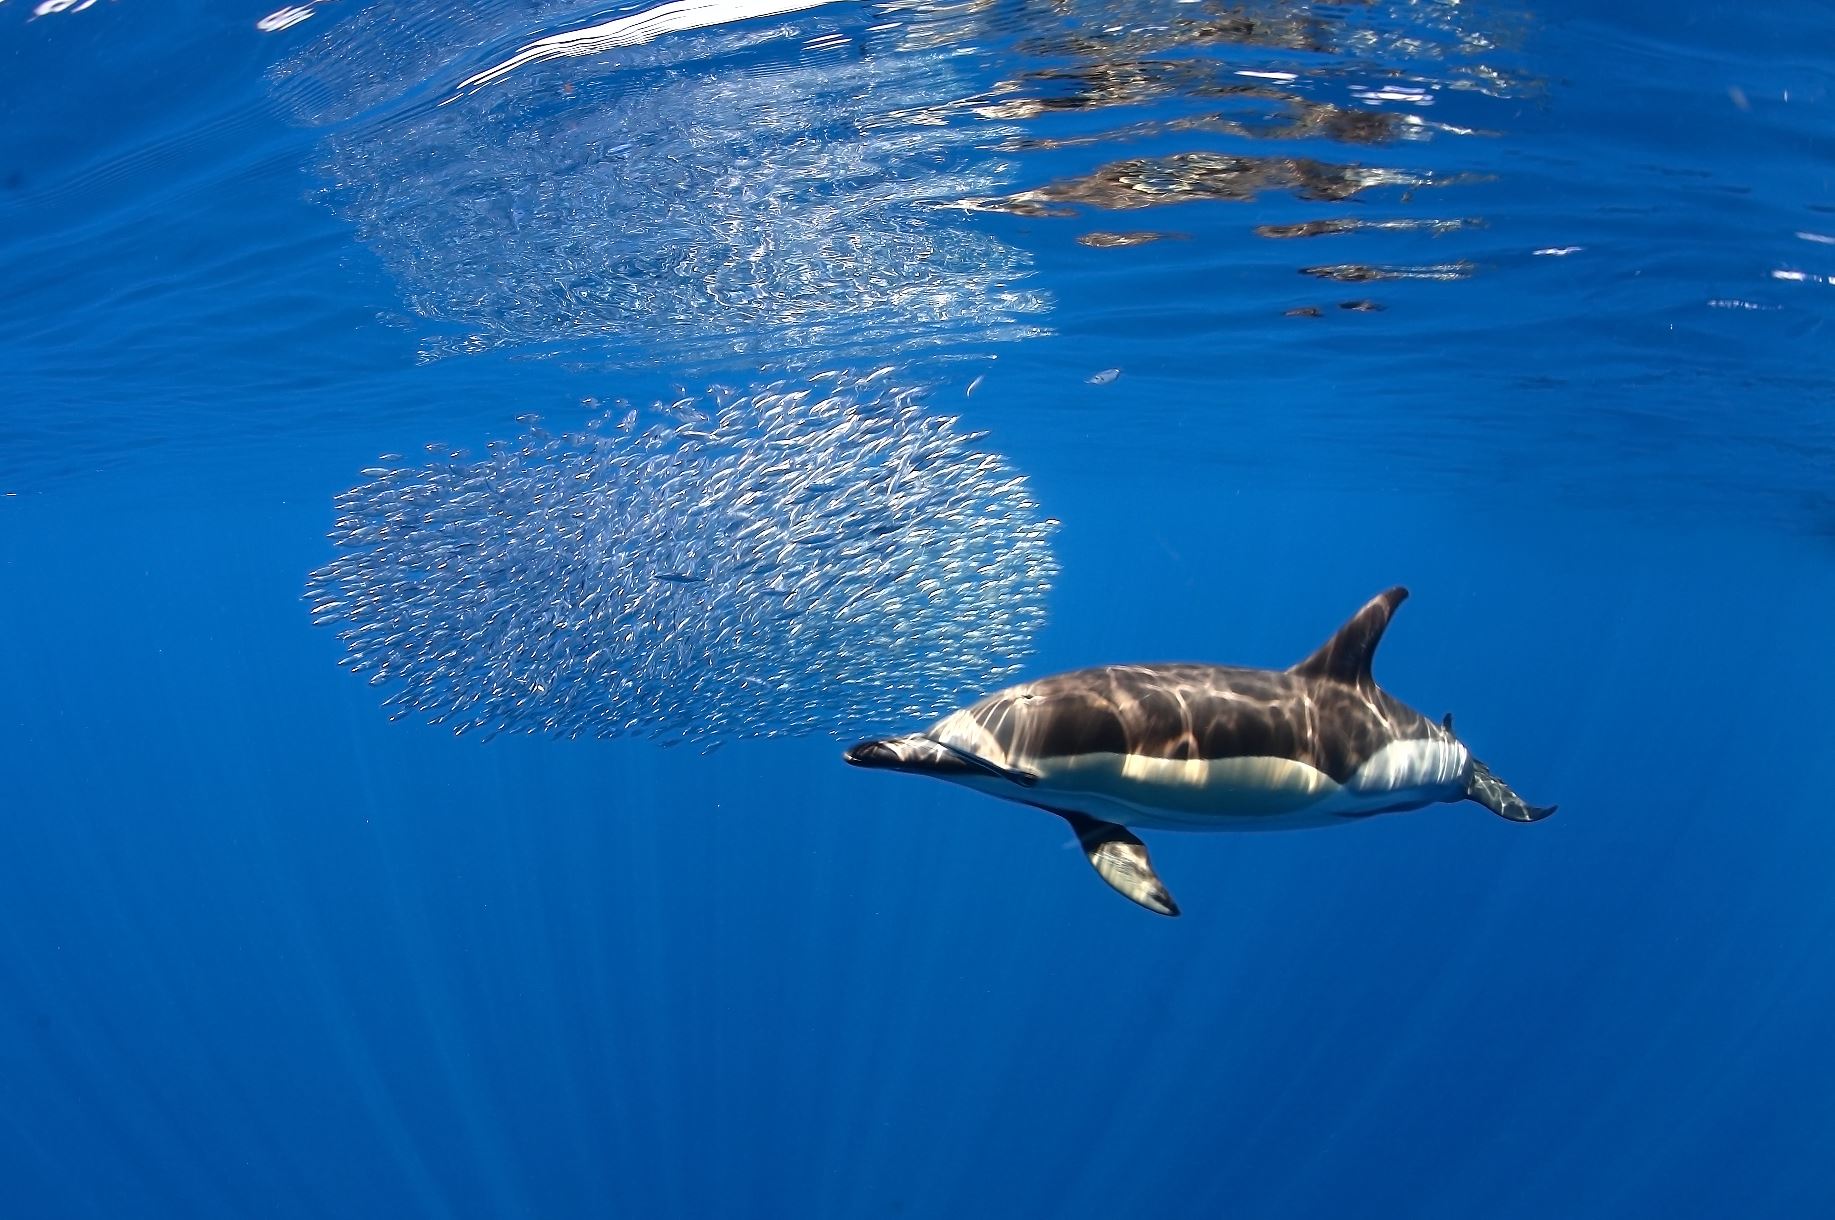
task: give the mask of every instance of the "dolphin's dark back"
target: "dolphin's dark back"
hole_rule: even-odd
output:
[[[1289,672],[1202,664],[1108,665],[1068,672],[1000,691],[936,726],[955,737],[963,727],[959,718],[970,718],[998,744],[1005,765],[1023,768],[1044,759],[1102,753],[1174,760],[1273,757],[1304,762],[1341,783],[1378,750],[1392,741],[1437,736],[1439,728],[1374,686],[1364,688]]]

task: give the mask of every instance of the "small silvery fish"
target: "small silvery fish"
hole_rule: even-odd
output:
[[[880,372],[870,385],[836,374],[797,388],[673,401],[652,427],[548,434],[531,419],[515,442],[490,444],[483,459],[454,458],[445,446],[421,468],[384,467],[338,498],[331,537],[338,553],[310,576],[306,592],[315,621],[338,628],[346,668],[390,689],[384,704],[392,718],[414,713],[463,733],[512,731],[697,742],[886,726],[918,709],[938,710],[1015,672],[1044,618],[1044,599],[1058,570],[1048,542],[1056,524],[1040,518],[1020,476]]]

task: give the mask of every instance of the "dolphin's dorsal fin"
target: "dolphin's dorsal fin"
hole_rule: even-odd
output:
[[[1297,676],[1341,682],[1361,687],[1375,684],[1370,670],[1373,655],[1395,610],[1408,595],[1407,588],[1396,586],[1376,596],[1339,629],[1324,645],[1289,671]]]

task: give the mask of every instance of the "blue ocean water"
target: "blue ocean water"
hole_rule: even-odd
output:
[[[1835,461],[1828,323],[1835,317],[1834,20],[1824,6],[874,0],[816,5],[331,2],[295,6],[8,0],[0,26],[0,1216],[1826,1216],[1835,1204],[1834,891],[1824,777],[1835,751]],[[1551,820],[1522,827],[1463,803],[1295,834],[1148,834],[1183,916],[1157,919],[1102,886],[1056,818],[930,781],[847,769],[840,750],[863,732],[920,725],[1003,676],[1130,659],[1292,664],[1377,590],[1411,588],[1376,662],[1384,687],[1458,731]]]

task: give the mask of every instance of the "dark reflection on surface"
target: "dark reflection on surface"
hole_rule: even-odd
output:
[[[1083,176],[992,199],[968,201],[973,208],[1032,216],[1075,216],[1072,204],[1115,210],[1130,210],[1199,200],[1250,201],[1268,191],[1285,190],[1304,200],[1343,201],[1374,187],[1443,185],[1431,175],[1286,157],[1250,157],[1208,153],[1184,153],[1161,158],[1137,158],[1112,163]]]
[[[1473,263],[1463,261],[1454,263],[1419,266],[1378,266],[1362,264],[1344,264],[1303,267],[1301,273],[1312,277],[1342,282],[1363,282],[1385,280],[1402,280],[1448,281],[1469,278],[1476,269]]]
[[[1350,312],[1371,313],[1382,312],[1386,307],[1378,302],[1367,299],[1357,299],[1338,302],[1337,309]],[[1283,311],[1283,316],[1292,317],[1319,318],[1325,316],[1325,311],[1321,306],[1309,305],[1291,308]]]
[[[1236,84],[1192,90],[1190,97],[1211,98],[1227,95],[1244,105],[1244,114],[1234,115],[1221,111],[1134,125],[1102,133],[1059,138],[1017,137],[1002,145],[1009,150],[1053,149],[1188,132],[1220,134],[1249,139],[1286,139],[1320,137],[1353,144],[1380,145],[1400,138],[1396,115],[1315,101],[1293,93],[1261,86]],[[1101,74],[1090,79],[1101,87],[1066,97],[1025,98],[978,106],[976,112],[987,119],[1024,120],[1061,112],[1144,103],[1166,91],[1151,86],[1133,94],[1114,88],[1128,79],[1143,83],[1151,78]]]
[[[1079,236],[1077,240],[1080,244],[1094,248],[1117,248],[1141,245],[1164,240],[1189,240],[1189,235],[1174,232],[1138,231],[1120,232],[1095,231]]]
[[[1285,239],[1340,235],[1363,231],[1423,231],[1438,235],[1478,224],[1476,220],[1460,218],[1439,220],[1414,219],[1365,220],[1346,218],[1330,218],[1318,220],[1286,224],[1257,225],[1253,231],[1257,236],[1274,239]]]

